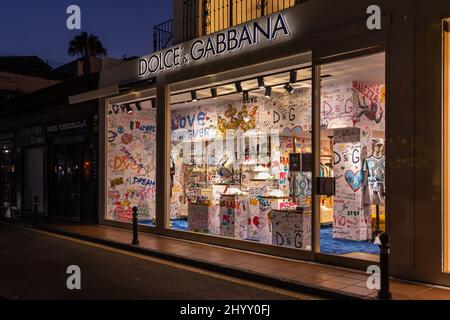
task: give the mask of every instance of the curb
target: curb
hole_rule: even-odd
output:
[[[42,225],[29,224],[21,222],[0,220],[0,223],[4,222],[11,225],[21,226],[27,228],[40,230],[55,234],[99,244],[114,248],[141,254],[152,257],[154,257],[169,261],[183,264],[209,271],[214,272],[244,280],[248,280],[268,285],[282,289],[286,289],[302,293],[319,296],[325,298],[336,300],[371,300],[376,301],[377,299],[368,297],[364,297],[353,294],[303,283],[272,277],[262,274],[253,272],[248,270],[244,270],[200,260],[191,259],[186,257],[173,254],[165,253],[158,251],[139,247],[128,244],[87,236]]]

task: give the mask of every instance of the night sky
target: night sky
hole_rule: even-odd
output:
[[[141,56],[149,53],[153,50],[152,37],[153,26],[172,18],[172,0],[128,0],[124,1],[106,0],[1,0],[0,7],[0,55],[37,55],[54,66],[74,60],[74,58],[67,55],[68,42],[81,31],[87,31],[99,37],[111,57],[121,58],[125,55],[129,56]],[[81,7],[82,19],[82,30],[68,30],[66,26],[67,14],[66,15],[67,6],[75,4]]]

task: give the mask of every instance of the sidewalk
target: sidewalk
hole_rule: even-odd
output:
[[[129,245],[132,238],[131,231],[98,225],[85,225],[61,222],[48,221],[33,225],[26,223],[20,223],[21,225],[98,243],[182,263],[233,276],[261,282],[286,289],[299,290],[305,293],[315,294],[334,299],[376,299],[377,291],[367,289],[366,283],[368,275],[362,272],[312,263],[276,257],[233,249],[214,246],[206,244],[141,233],[139,235],[140,243],[139,247]],[[391,290],[394,300],[450,300],[450,290],[427,285],[391,280]]]

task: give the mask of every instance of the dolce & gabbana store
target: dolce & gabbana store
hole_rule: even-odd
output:
[[[376,1],[382,12],[381,30],[368,30],[366,9],[374,1],[352,0],[343,8],[331,0],[306,1],[289,9],[101,71],[100,88],[89,96],[100,99],[100,190],[99,222],[107,225],[131,228],[132,208],[138,207],[140,229],[146,232],[279,256],[362,269],[379,262],[378,233],[387,232],[390,238],[392,276],[449,286],[447,217],[445,184],[446,180],[444,107],[446,62],[444,34],[450,5],[442,0],[432,4],[421,1]],[[322,12],[334,12],[332,18]]]

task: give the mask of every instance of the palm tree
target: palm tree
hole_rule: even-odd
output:
[[[92,34],[88,34],[87,32],[83,32],[76,36],[70,41],[69,45],[68,54],[71,56],[87,57],[100,56],[107,56],[107,50],[103,46],[102,42],[100,41],[98,37]]]
[[[107,55],[107,51],[98,37],[92,34],[88,34],[87,32],[82,32],[71,40],[69,44],[68,54],[71,56],[76,56],[80,57],[84,60],[83,67],[83,72],[86,76],[91,73],[91,57],[105,56]]]

